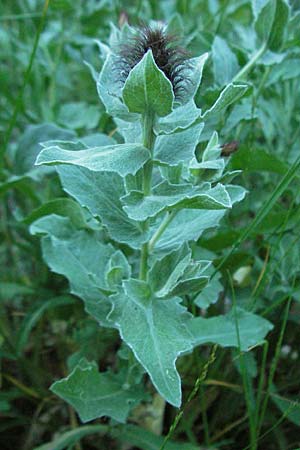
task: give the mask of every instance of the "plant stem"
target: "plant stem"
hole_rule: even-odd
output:
[[[236,82],[241,80],[249,71],[255,64],[260,57],[262,56],[266,49],[266,44],[265,42],[251,58],[248,62],[236,75],[233,79],[232,82]]]
[[[163,233],[169,224],[173,219],[177,213],[178,211],[179,210],[174,210],[170,213],[169,211],[167,214],[164,219],[161,223],[159,227],[154,234],[150,240],[148,245],[148,249],[149,253],[153,250],[155,244]]]
[[[152,181],[153,159],[153,150],[156,137],[153,130],[154,122],[154,116],[151,112],[147,114],[145,114],[142,120],[143,130],[143,146],[149,150],[151,155],[150,160],[145,164],[144,169],[143,188],[145,197],[151,193]]]
[[[152,182],[153,160],[153,151],[155,140],[155,136],[153,128],[154,124],[155,117],[153,113],[149,112],[144,115],[142,119],[143,135],[143,146],[150,151],[150,159],[145,165],[143,171],[143,191],[145,196],[151,195]],[[141,252],[140,267],[139,278],[142,280],[146,280],[147,275],[148,261],[148,253],[149,255],[148,243],[142,244]],[[149,225],[148,221],[145,221],[144,226],[144,231],[147,231]]]

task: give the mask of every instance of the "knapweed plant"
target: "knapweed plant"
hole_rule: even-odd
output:
[[[219,273],[207,258],[207,253],[196,244],[204,231],[216,227],[235,203],[243,200],[246,192],[242,187],[232,184],[235,173],[226,171],[227,160],[222,155],[214,120],[228,105],[242,96],[248,88],[243,84],[228,84],[210,108],[203,112],[196,104],[194,98],[199,88],[207,54],[192,58],[177,45],[167,28],[158,25],[136,29],[125,25],[121,31],[113,30],[109,46],[99,44],[105,61],[96,83],[99,96],[116,126],[116,133],[91,146],[91,140],[71,142],[53,141],[45,143],[37,159],[36,165],[55,165],[64,190],[78,202],[78,212],[69,216],[52,214],[38,219],[31,227],[32,233],[42,235],[42,246],[44,258],[52,270],[68,279],[72,293],[83,300],[86,311],[103,327],[116,328],[123,343],[118,353],[123,362],[99,373],[96,361],[80,360],[67,377],[54,383],[51,389],[74,407],[84,422],[106,415],[123,423],[133,407],[142,401],[151,401],[152,385],[165,401],[178,408],[182,404],[181,379],[175,365],[178,357],[192,352],[195,346],[212,343],[246,350],[262,341],[272,326],[267,320],[237,307],[229,307],[225,314],[211,316],[205,312],[211,304],[217,302],[221,286]]]

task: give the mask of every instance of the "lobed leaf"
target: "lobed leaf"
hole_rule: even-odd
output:
[[[238,308],[235,315],[233,311],[225,315],[219,316],[206,319],[201,317],[193,318],[189,323],[189,331],[193,334],[195,341],[195,345],[201,345],[205,343],[216,343],[223,347],[240,347],[240,351],[246,351],[252,346],[261,344],[267,334],[274,326],[267,320],[257,315]]]
[[[212,188],[208,185],[206,188],[196,187],[189,185],[172,185],[165,181],[153,189],[153,194],[146,196],[139,192],[132,192],[121,199],[125,204],[124,209],[130,218],[137,221],[143,221],[158,214],[166,209],[170,210],[175,209],[200,209],[204,210],[217,209],[224,209],[232,207],[231,199],[227,191],[223,185],[219,184]]]
[[[187,327],[190,315],[180,303],[180,299],[175,297],[162,301],[152,295],[150,286],[142,281],[131,279],[123,283],[124,291],[111,297],[113,308],[108,318],[112,321],[119,330],[121,337],[132,350],[135,356],[149,374],[152,381],[158,391],[168,402],[177,407],[181,405],[181,385],[180,378],[175,366],[176,360],[180,354],[192,350],[192,336]],[[132,327],[133,323],[138,324],[138,327]]]
[[[36,165],[48,165],[69,164],[87,168],[92,171],[101,172],[113,172],[117,173],[121,176],[125,176],[129,174],[135,174],[145,163],[149,159],[150,155],[149,151],[140,144],[119,144],[90,148],[82,150],[70,151],[58,146],[52,146],[44,148],[40,153],[36,161]]]
[[[84,168],[73,166],[60,166],[57,168],[64,190],[73,197],[84,207],[88,208],[92,215],[99,218],[105,226],[110,237],[119,242],[124,243],[134,248],[138,249],[142,243],[145,243],[150,233],[144,231],[139,223],[132,221],[123,210],[120,198],[125,195],[124,180],[116,173],[94,172]]]
[[[144,398],[143,392],[137,386],[129,387],[124,385],[124,381],[114,374],[110,373],[99,373],[96,363],[82,359],[75,369],[73,370],[69,376],[54,383],[51,387],[51,391],[66,401],[73,406],[79,415],[83,423],[104,416],[108,416],[119,422],[125,422],[130,410]]]

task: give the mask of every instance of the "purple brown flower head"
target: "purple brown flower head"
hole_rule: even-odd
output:
[[[179,100],[184,96],[187,81],[184,75],[184,71],[188,64],[189,53],[183,48],[178,45],[178,38],[173,35],[167,34],[162,26],[158,26],[154,28],[144,26],[137,29],[136,35],[129,39],[127,43],[121,44],[117,50],[117,55],[118,59],[117,66],[122,82],[125,82],[130,72],[142,59],[148,50],[152,50],[153,57],[159,69],[163,71],[165,75],[170,81],[173,87],[175,98]]]

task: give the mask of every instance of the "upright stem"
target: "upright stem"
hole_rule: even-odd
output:
[[[142,117],[143,137],[143,144],[145,148],[149,149],[151,155],[150,160],[146,163],[144,167],[143,182],[143,191],[145,196],[151,195],[152,182],[153,160],[153,151],[155,140],[155,135],[153,130],[155,117],[153,113],[148,112]],[[146,280],[147,275],[148,259],[149,250],[148,247],[148,243],[142,244],[141,252],[140,269],[139,278],[142,280]],[[148,221],[145,221],[144,226],[145,231],[148,229],[149,225]]]

